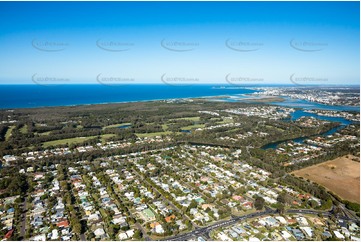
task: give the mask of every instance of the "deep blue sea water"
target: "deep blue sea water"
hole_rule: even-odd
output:
[[[247,94],[257,92],[250,87],[245,87],[223,86],[211,84],[203,85],[176,86],[161,84],[145,84],[114,85],[110,86],[95,84],[74,84],[72,85],[50,85],[46,86],[40,85],[0,85],[0,108],[29,108],[51,106],[60,106],[79,105],[109,103],[142,101],[197,97],[205,97],[227,95],[232,97],[220,99],[218,101],[237,102]],[[332,106],[320,104],[303,100],[292,99],[285,97],[286,101],[271,103],[276,105],[307,109],[318,109],[351,111],[359,111],[361,107],[341,106]],[[216,99],[211,100],[217,101]]]
[[[35,85],[0,85],[0,108],[29,108],[51,106],[61,106],[105,103],[128,102],[138,101],[170,99],[177,98],[200,97],[208,96],[229,95],[245,94],[254,93],[254,90],[243,88],[223,88],[213,85],[199,85],[175,86],[160,84],[148,84],[108,86],[96,84],[80,85],[51,85],[47,86]]]

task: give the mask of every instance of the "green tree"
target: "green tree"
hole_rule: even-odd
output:
[[[257,197],[255,200],[254,207],[258,210],[262,210],[264,206],[265,200],[261,197]]]
[[[276,204],[277,212],[282,215],[285,213],[285,204],[279,202],[279,203]]]
[[[143,233],[139,230],[135,231],[135,232],[133,237],[138,240],[139,240],[143,237]]]
[[[319,205],[318,204],[315,200],[309,200],[308,203],[311,207],[311,208],[315,208]]]
[[[197,207],[198,203],[194,200],[193,199],[188,207],[188,211],[190,211],[190,209],[195,208]]]
[[[277,200],[279,203],[286,204],[286,193],[282,192],[284,193],[279,194],[277,198]]]
[[[74,233],[79,234],[81,233],[82,227],[80,223],[79,222],[75,222],[72,227]]]

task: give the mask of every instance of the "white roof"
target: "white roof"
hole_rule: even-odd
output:
[[[346,238],[342,235],[342,234],[337,231],[333,231],[333,232],[337,238],[342,239]]]
[[[286,224],[287,224],[287,222],[284,217],[280,216],[276,216],[275,218],[279,221],[281,222],[279,223]]]
[[[281,234],[283,238],[287,239],[291,237],[292,237],[291,234],[286,231],[281,231]]]
[[[120,233],[118,236],[120,240],[123,240],[128,238],[127,234],[125,233]]]
[[[29,240],[38,241],[46,241],[46,238],[45,234],[41,234],[43,235],[39,235],[35,236]]]
[[[94,233],[96,236],[100,236],[106,233],[105,232],[105,231],[101,228],[99,228],[95,230]]]
[[[131,238],[132,236],[133,238],[134,233],[134,229],[129,229],[131,230],[126,231],[127,236]]]
[[[300,229],[304,231],[306,233],[308,233],[306,234],[310,237],[312,237],[312,229],[309,227],[300,227]]]

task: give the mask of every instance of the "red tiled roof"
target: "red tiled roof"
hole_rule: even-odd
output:
[[[175,215],[171,215],[165,218],[165,219],[167,223],[171,222],[172,219],[175,219]]]
[[[295,219],[288,219],[288,221],[287,219],[288,223],[293,224],[297,222]]]
[[[66,228],[69,227],[69,223],[68,220],[63,220],[65,221],[62,221],[58,223],[57,224],[58,227],[62,227]]]
[[[253,206],[253,203],[249,201],[245,202],[244,201],[243,206]]]
[[[11,238],[11,237],[13,233],[14,229],[12,229],[6,233],[5,238],[7,239]]]

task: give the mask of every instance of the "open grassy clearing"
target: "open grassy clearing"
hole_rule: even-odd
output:
[[[39,132],[33,133],[39,135],[40,136],[44,136],[49,135],[51,131],[46,131],[48,132],[37,133]]]
[[[223,121],[217,122],[217,124],[221,124],[232,123],[234,122],[233,119],[229,118],[224,118]]]
[[[200,117],[198,116],[194,117],[189,117],[179,118],[171,119],[168,121],[183,120],[198,121],[200,120]]]
[[[87,137],[79,137],[64,139],[51,141],[45,142],[43,143],[43,147],[55,146],[57,145],[72,144],[76,144],[98,137],[96,136],[89,136]],[[101,135],[101,141],[103,142],[107,139],[111,137],[115,136],[115,134],[103,134],[105,135]]]
[[[10,138],[12,134],[12,132],[16,126],[9,126],[9,127],[5,135],[5,141],[8,141]]]
[[[20,128],[20,132],[23,134],[27,134],[28,132],[28,125],[25,124],[24,126]]]
[[[343,199],[353,202],[360,203],[360,163],[353,160],[351,160],[357,157],[355,157],[350,155],[341,157],[312,166],[293,172],[296,176],[303,177],[310,180],[322,185]]]
[[[205,124],[195,124],[193,125],[185,126],[180,129],[187,130],[188,130],[200,128],[204,128],[205,126]]]
[[[43,143],[43,147],[46,147],[44,148],[51,146],[61,145],[68,144],[75,144],[84,142],[84,141],[92,139],[98,137],[96,136],[90,136],[86,137],[80,137],[64,139],[51,141],[45,142]]]
[[[136,133],[137,137],[141,138],[148,137],[153,137],[158,136],[171,134],[173,132],[169,131],[165,131],[163,132],[146,133]]]
[[[117,135],[113,134],[103,134],[105,135],[101,135],[101,141],[104,142],[108,139]]]

